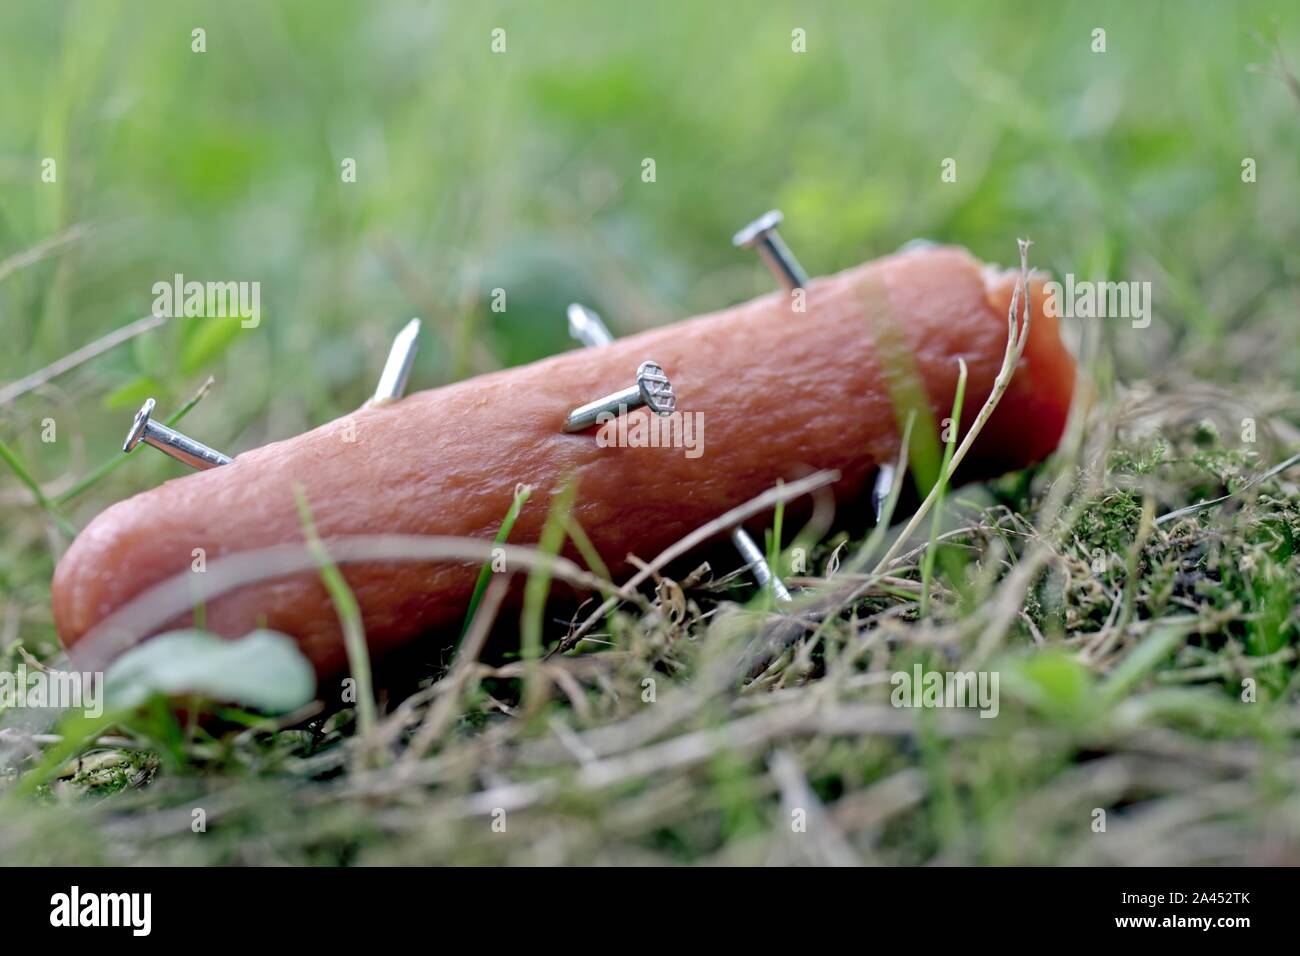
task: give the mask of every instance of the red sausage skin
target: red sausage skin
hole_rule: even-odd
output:
[[[804,312],[794,312],[784,292],[619,340],[598,350],[574,350],[542,361],[408,396],[396,404],[363,409],[300,436],[240,454],[230,465],[176,479],[107,508],[80,534],[56,568],[51,594],[60,639],[70,648],[113,611],[155,583],[190,570],[194,548],[203,548],[208,559],[303,538],[292,489],[303,488],[322,536],[387,533],[492,537],[521,482],[536,487],[511,536],[512,544],[536,542],[553,492],[572,474],[578,481],[575,515],[615,575],[626,573],[628,553],[649,559],[690,531],[783,480],[824,468],[841,471],[833,492],[840,507],[861,510],[876,466],[895,457],[900,440],[890,387],[910,364],[936,422],[950,414],[961,357],[969,367],[963,425],[968,424],[989,394],[1003,358],[1014,275],[984,268],[963,249],[940,247],[893,255],[811,283]],[[1034,279],[1032,334],[1010,387],[968,458],[968,477],[992,476],[1040,460],[1054,449],[1064,428],[1074,388],[1075,366],[1052,318],[1043,314],[1041,278]],[[467,563],[346,565],[345,577],[358,598],[372,655],[460,626],[479,570]],[[317,575],[302,573],[237,589],[207,603],[206,627],[231,638],[263,625],[295,637],[322,677],[343,672],[346,660],[338,617]],[[681,412],[703,414],[703,452],[691,458],[681,448],[599,447],[594,431],[565,435],[560,427],[571,408],[631,385],[640,361],[657,361],[671,378]]]

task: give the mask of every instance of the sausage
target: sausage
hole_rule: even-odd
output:
[[[906,349],[937,422],[950,414],[961,357],[969,369],[962,426],[970,422],[989,394],[1003,359],[1014,275],[984,266],[959,247],[935,247],[892,255],[810,283],[804,312],[794,311],[785,292],[625,338],[599,349],[575,351],[360,410],[305,434],[240,454],[227,466],[174,479],[106,509],[77,537],[54,571],[52,603],[58,634],[70,650],[105,617],[154,584],[189,570],[196,547],[215,557],[304,539],[293,488],[303,489],[322,537],[382,533],[492,537],[521,482],[537,488],[511,533],[511,543],[536,543],[553,493],[570,477],[577,481],[574,515],[615,575],[626,572],[629,553],[648,558],[715,517],[785,480],[823,469],[836,469],[835,501],[861,511],[876,467],[895,458],[901,440],[889,389],[899,346]],[[1053,318],[1042,312],[1042,278],[1034,276],[1032,331],[1010,387],[967,458],[966,478],[993,476],[1039,460],[1056,448],[1071,403],[1076,369]],[[479,571],[468,563],[389,563],[351,564],[342,569],[358,601],[372,657],[461,624]],[[295,637],[321,677],[342,673],[347,659],[337,613],[316,573],[299,573],[238,588],[213,599],[205,608],[206,628],[230,638],[266,626]],[[561,427],[572,408],[631,385],[641,361],[659,362],[672,381],[680,413],[703,416],[702,448],[609,447],[590,432],[566,435]]]

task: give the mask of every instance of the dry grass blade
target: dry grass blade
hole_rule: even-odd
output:
[[[953,454],[946,474],[934,486],[877,565],[874,573],[882,573],[921,523],[942,494],[944,488],[967,454],[1008,388],[1022,355],[1030,330],[1032,313],[1028,283],[1028,270],[1027,257],[1030,241],[1019,239],[1020,272],[1008,311],[1008,341],[1002,365],[989,395],[962,441]],[[1016,312],[1023,300],[1022,317],[1017,328]]]
[[[205,574],[198,576],[184,571],[144,591],[109,615],[77,643],[75,657],[82,668],[102,669],[102,665],[191,607],[243,586],[318,568],[316,556],[303,544],[286,544],[223,556],[209,561]],[[481,562],[490,558],[495,547],[511,569],[529,569],[549,560],[552,575],[570,584],[603,593],[614,593],[647,609],[649,605],[636,591],[624,591],[560,556],[545,558],[531,548],[513,545],[496,545],[490,540],[442,536],[372,535],[368,536],[337,536],[323,539],[334,562],[340,565],[373,562]]]
[[[789,749],[781,748],[773,752],[768,762],[769,770],[779,789],[786,816],[801,814],[803,829],[793,832],[807,832],[812,839],[813,863],[839,867],[852,867],[860,865],[857,855],[827,813],[821,801],[808,784],[804,771],[797,758]]]
[[[1171,511],[1156,518],[1154,524],[1158,526],[1172,522],[1180,518],[1192,515],[1226,502],[1246,492],[1255,486],[1283,472],[1300,463],[1300,453],[1297,453],[1264,472],[1252,478],[1236,490],[1214,499],[1198,503]]]
[[[632,592],[666,565],[716,536],[773,507],[778,503],[792,500],[833,483],[840,477],[836,471],[822,471],[770,490],[744,504],[734,508],[685,536],[660,554],[630,578],[623,586],[624,593]],[[567,636],[547,657],[568,651],[618,604],[618,598],[609,598],[576,629]]]
[[[165,323],[168,318],[150,315],[130,323],[61,358],[42,369],[0,389],[0,405],[8,404],[16,398],[89,361],[123,343],[128,341]]]
[[[435,741],[442,737],[456,716],[464,690],[474,677],[477,661],[497,616],[510,582],[509,576],[497,575],[489,584],[458,650],[450,671],[439,683],[440,693],[427,712],[421,726],[403,757],[403,762],[410,763],[423,758]]]
[[[4,282],[13,273],[37,263],[53,253],[82,239],[90,233],[92,228],[89,224],[81,223],[73,226],[58,235],[45,240],[0,262],[0,282]]]

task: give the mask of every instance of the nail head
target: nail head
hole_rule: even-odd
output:
[[[671,384],[662,367],[652,361],[645,361],[637,369],[637,386],[647,407],[660,416],[666,416],[674,411],[676,403],[675,395]]]
[[[123,445],[123,452],[129,452],[140,443],[146,430],[156,403],[153,398],[148,398],[137,412]]]
[[[762,239],[765,234],[778,227],[783,222],[783,216],[780,210],[770,210],[737,232],[733,238],[733,245],[739,248],[751,248]]]

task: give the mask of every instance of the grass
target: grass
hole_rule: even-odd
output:
[[[521,510],[531,495],[532,487],[527,485],[519,485],[517,489],[511,505],[503,519],[494,540],[497,545],[505,544]],[[462,632],[462,637],[470,628],[493,573],[493,561],[487,561],[482,567],[468,606]],[[599,574],[601,569],[592,567]]]
[[[96,486],[109,474],[125,463],[126,458],[118,454],[107,459],[84,478],[60,493],[54,503],[62,507],[82,493]],[[163,419],[163,424],[175,428],[209,391],[214,383],[214,379],[210,375],[192,396],[173,414]]]
[[[922,617],[928,616],[930,592],[933,580],[935,562],[940,549],[937,543],[944,500],[947,486],[954,469],[952,464],[957,445],[957,436],[960,432],[960,413],[963,406],[967,379],[967,367],[965,361],[959,358],[959,373],[950,417],[946,423],[947,436],[943,460],[941,464],[935,495],[935,504],[931,525],[930,535],[922,562],[921,574],[922,588],[918,614]]]
[[[360,607],[342,572],[331,556],[325,543],[319,536],[308,500],[301,488],[296,486],[294,490],[299,519],[309,549],[319,566],[321,580],[329,595],[341,623],[348,661],[348,671],[355,686],[355,693],[350,697],[356,705],[357,729],[363,739],[371,735],[377,719],[373,690],[369,651],[366,641]]]
[[[726,566],[676,581],[644,572],[643,603],[589,609],[582,633],[545,615],[549,559],[567,535],[597,578],[609,578],[572,516],[552,514],[540,560],[528,566],[526,643],[503,651],[485,640],[502,593],[483,588],[451,665],[428,663],[414,692],[378,699],[374,712],[181,723],[165,707],[101,728],[89,749],[0,713],[0,860],[22,863],[551,863],[1208,864],[1300,862],[1300,497],[1294,456],[1300,446],[1300,337],[1295,318],[1300,100],[1290,64],[1300,56],[1296,15],[1273,4],[857,5],[784,3],[746,14],[683,2],[643,9],[584,3],[554,11],[518,4],[175,3],[154,9],[19,1],[0,11],[0,58],[23,83],[0,84],[0,381],[19,382],[145,314],[152,283],[173,276],[261,280],[263,323],[233,335],[184,319],[150,328],[0,403],[0,670],[58,656],[48,602],[52,566],[73,531],[110,503],[181,472],[161,455],[120,456],[121,435],[146,390],[205,442],[236,453],[335,419],[368,398],[392,332],[411,314],[427,320],[412,387],[429,387],[566,349],[564,304],[588,301],[622,334],[766,293],[771,280],[726,239],[763,208],[782,207],[785,237],[814,274],[835,271],[924,235],[1006,262],[1015,236],[1033,236],[1035,264],[1058,275],[1153,282],[1153,324],[1064,322],[1089,380],[1062,448],[1049,462],[977,487],[944,487],[953,445],[926,507],[895,515],[892,531],[807,541],[789,527],[767,549],[807,543],[806,569],[791,574],[800,628]],[[1000,715],[891,707],[891,674],[929,669],[993,669],[1002,676]],[[775,635],[758,674],[736,667]],[[508,29],[508,53],[489,52],[494,26]],[[794,26],[807,30],[808,53],[789,52]],[[58,160],[58,182],[40,182],[44,156]],[[207,28],[207,53],[189,51],[196,25]],[[957,182],[939,180],[943,158],[957,159]],[[1107,29],[1107,53],[1089,49],[1096,26]],[[357,183],[338,176],[345,157],[357,159]],[[657,181],[641,181],[643,158],[656,159]]]

